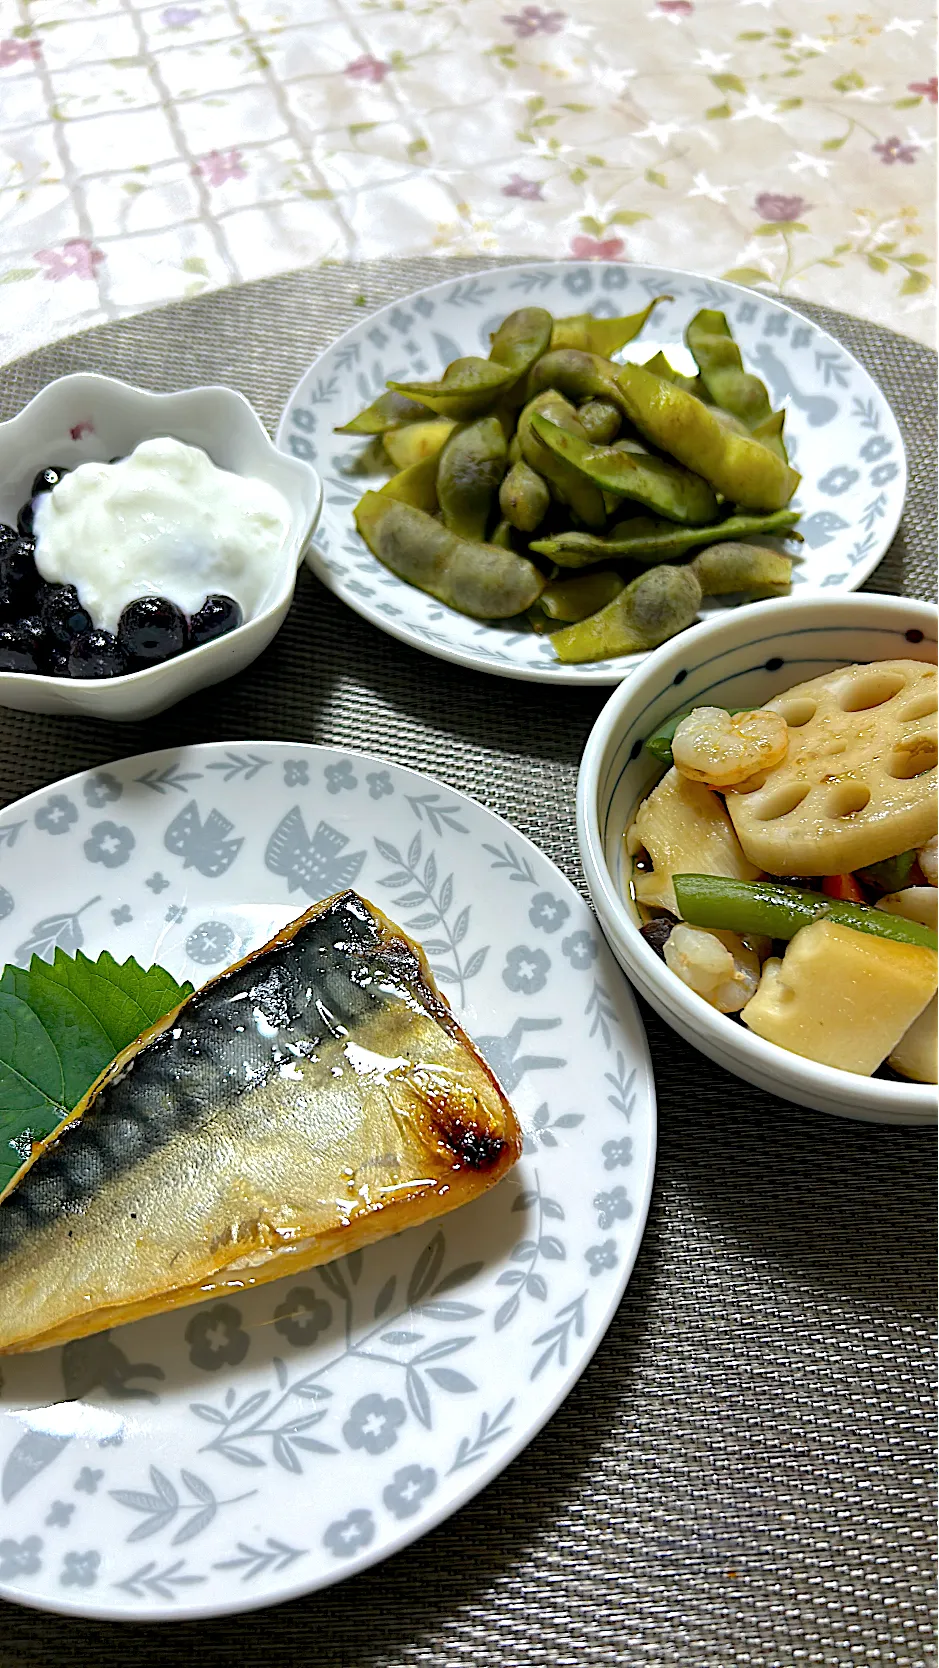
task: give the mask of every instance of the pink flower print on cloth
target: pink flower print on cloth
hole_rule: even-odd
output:
[[[12,39],[8,39],[0,42],[0,68],[4,68],[21,61],[39,61],[41,56],[41,47],[38,41],[23,41]]]
[[[221,185],[230,179],[241,179],[247,177],[247,170],[244,165],[241,152],[235,148],[224,152],[213,150],[196,163],[194,171],[201,175],[211,186]]]
[[[502,194],[507,197],[533,201],[543,201],[542,183],[535,180],[528,179],[518,174],[512,174],[507,184],[502,187]]]
[[[910,164],[915,162],[919,147],[914,143],[904,143],[899,136],[893,135],[882,141],[874,144],[872,149],[879,157],[882,163],[889,165],[899,162]]]
[[[625,242],[619,237],[599,239],[585,235],[577,235],[571,240],[570,251],[572,258],[617,260],[625,257]]]
[[[380,60],[369,54],[365,54],[346,65],[343,72],[348,78],[376,85],[380,85],[391,70],[391,64]]]
[[[563,28],[566,21],[566,15],[560,11],[547,11],[536,5],[529,4],[522,7],[519,13],[504,15],[502,20],[512,29],[517,38],[529,38],[539,34],[556,34]]]
[[[799,219],[812,207],[802,196],[765,192],[757,196],[754,206],[756,211],[764,220],[781,223],[789,223]]]
[[[72,277],[89,280],[95,279],[97,269],[106,259],[105,254],[94,246],[86,239],[71,239],[66,242],[61,250],[48,249],[37,251],[35,257],[43,269],[43,275],[47,280],[57,282]]]

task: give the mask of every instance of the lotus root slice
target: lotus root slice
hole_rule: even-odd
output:
[[[842,667],[790,689],[765,704],[783,715],[788,726],[789,744],[785,760],[738,790],[727,792],[727,807],[746,858],[767,873],[805,876],[849,873],[924,844],[936,830],[937,744],[937,675],[935,666],[914,660],[893,660]]]

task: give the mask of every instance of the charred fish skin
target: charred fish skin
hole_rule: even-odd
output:
[[[351,890],[317,905],[263,948],[214,979],[118,1058],[64,1125],[39,1150],[0,1203],[0,1353],[73,1338],[151,1312],[304,1269],[460,1204],[500,1178],[520,1154],[521,1139],[511,1106],[440,995],[419,946]]]

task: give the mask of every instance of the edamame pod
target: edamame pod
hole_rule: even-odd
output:
[[[404,395],[389,389],[348,423],[335,429],[336,433],[364,435],[380,435],[411,422],[425,420],[429,415],[429,407]]]
[[[503,427],[498,417],[490,415],[455,429],[448,438],[440,455],[436,483],[437,496],[446,527],[464,539],[483,540],[497,490],[505,470],[507,447]]]
[[[597,613],[552,635],[552,642],[559,659],[566,663],[594,661],[652,649],[690,625],[696,617],[701,601],[701,587],[690,568],[660,566],[651,569],[634,580],[608,604]]]
[[[555,496],[587,527],[600,529],[605,525],[607,514],[601,490],[563,459],[552,452],[533,430],[533,418],[542,414],[559,428],[583,440],[585,436],[575,410],[563,396],[550,389],[545,389],[526,405],[519,418],[518,435],[524,461],[547,481]]]
[[[774,412],[764,421],[756,425],[752,430],[753,438],[758,439],[779,457],[784,463],[788,463],[788,455],[784,440],[785,408]]]
[[[645,368],[708,403],[709,399],[707,391],[700,377],[691,377],[684,375],[673,368],[663,351],[658,351],[652,358],[645,362]]]
[[[625,588],[625,581],[616,573],[606,571],[581,575],[574,578],[553,580],[547,584],[540,599],[540,607],[551,620],[564,622],[574,622],[582,620],[604,608]]]
[[[515,550],[514,529],[509,521],[503,518],[499,520],[490,538],[489,542],[494,545],[507,550]]]
[[[517,379],[512,371],[490,360],[469,356],[452,361],[438,381],[425,383],[392,381],[389,388],[420,402],[440,415],[460,421],[471,420],[489,410]]]
[[[733,337],[724,314],[716,310],[702,309],[690,320],[685,333],[686,343],[698,366],[700,377],[715,404],[734,415],[750,430],[768,420],[773,414],[767,390],[760,379],[744,369],[739,348]]]
[[[539,307],[526,307],[518,310],[507,316],[491,339],[490,360],[512,372],[515,378],[524,377],[538,359],[547,351],[551,341],[553,321],[550,313]]]
[[[379,490],[379,496],[389,497],[408,504],[431,515],[438,509],[437,482],[438,460],[436,456],[430,456],[400,471],[389,479]]]
[[[731,541],[717,543],[701,552],[690,564],[698,579],[704,596],[716,596],[746,592],[759,599],[787,595],[791,587],[792,559],[768,547]]]
[[[574,434],[563,430],[544,416],[536,414],[531,419],[532,430],[554,454],[606,491],[636,501],[681,524],[699,525],[717,519],[719,505],[713,490],[702,478],[667,459],[613,447],[594,447]]]
[[[707,527],[683,528],[670,522],[647,516],[636,516],[616,524],[606,537],[574,531],[561,533],[532,543],[531,550],[566,568],[578,568],[600,561],[617,560],[658,561],[679,559],[693,549],[723,541],[752,535],[777,533],[801,542],[801,535],[792,530],[799,519],[799,511],[782,510],[766,515],[735,515]]]
[[[547,513],[550,503],[550,492],[545,480],[523,460],[515,463],[503,479],[499,491],[499,502],[503,517],[516,528],[524,532],[532,532],[538,527]]]
[[[641,367],[627,364],[618,369],[616,379],[629,418],[651,443],[701,475],[726,498],[746,509],[770,511],[783,508],[792,498],[801,477],[758,440],[728,431],[705,405],[690,394]]]
[[[383,437],[384,449],[397,469],[406,469],[426,458],[437,456],[455,426],[452,421],[433,419],[427,421],[410,424],[406,427],[386,433]]]
[[[482,620],[509,618],[523,612],[537,600],[546,582],[533,563],[503,547],[460,539],[429,514],[380,493],[366,493],[355,508],[356,528],[374,555],[396,575],[461,612]]]
[[[571,348],[548,352],[537,361],[529,374],[527,391],[529,400],[545,390],[552,389],[575,404],[593,397],[603,398],[613,404],[621,411],[626,411],[626,402],[617,381],[617,373],[623,368],[596,354]]]
[[[613,441],[619,432],[622,420],[621,412],[612,402],[598,398],[590,398],[578,408],[577,414],[589,441],[596,445],[606,445]]]
[[[643,311],[633,315],[610,319],[596,318],[586,313],[562,318],[554,321],[550,337],[550,349],[574,348],[601,355],[606,358],[619,351],[639,334],[654,310],[660,303],[673,300],[670,295],[657,296]]]

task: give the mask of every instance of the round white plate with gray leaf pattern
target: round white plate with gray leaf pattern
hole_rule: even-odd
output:
[[[403,642],[458,664],[514,678],[564,684],[617,685],[645,656],[572,666],[558,662],[547,638],[507,625],[480,623],[450,609],[388,572],[369,551],[355,529],[352,511],[363,490],[380,482],[355,472],[365,441],[333,432],[385,389],[386,381],[431,378],[461,354],[488,354],[490,333],[507,314],[524,305],[541,305],[557,316],[586,312],[605,317],[638,312],[657,294],[671,295],[620,358],[644,362],[660,349],[687,375],[697,369],[682,340],[688,320],[703,306],[724,311],[747,365],[765,381],[775,406],[785,406],[789,458],[803,476],[792,506],[801,510],[804,545],[785,547],[794,556],[793,588],[803,592],[857,589],[889,547],[904,507],[907,470],[903,443],[891,408],[869,375],[834,337],[775,299],[733,284],[671,269],[612,262],[563,262],[505,267],[436,284],[363,319],[314,362],[291,393],[277,431],[277,445],[318,467],[324,486],[324,508],[306,560],[323,583],[363,617]],[[729,604],[723,599],[705,604],[707,613]]]
[[[633,997],[585,903],[551,862],[507,824],[455,790],[372,757],[301,745],[251,742],[206,745],[133,757],[42,790],[0,812],[0,962],[22,964],[34,953],[111,951],[201,982],[266,939],[315,900],[353,884],[423,943],[442,989],[508,1090],[526,1135],[523,1157],[501,1184],[467,1208],[318,1269],[229,1300],[168,1313],[37,1354],[3,1357],[0,1399],[0,1594],[65,1612],[115,1618],[200,1617],[271,1603],[332,1583],[388,1555],[441,1521],[492,1479],[543,1425],[583,1370],[620,1300],[643,1233],[654,1163],[655,1103],[648,1051]]]

